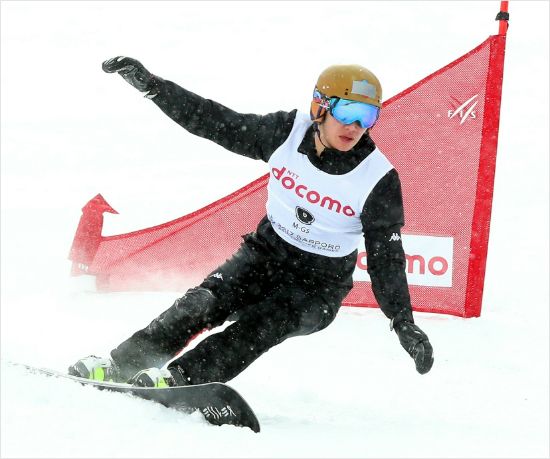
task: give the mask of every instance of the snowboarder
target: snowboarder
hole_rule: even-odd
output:
[[[401,187],[398,173],[369,136],[381,112],[382,86],[373,72],[359,65],[333,65],[321,73],[315,86],[309,114],[293,110],[260,115],[238,113],[152,74],[136,59],[120,56],[104,61],[102,68],[107,73],[117,73],[156,104],[167,116],[191,133],[210,140],[237,154],[267,162],[269,167],[267,214],[259,223],[255,232],[243,236],[243,244],[232,257],[209,275],[199,286],[190,289],[168,309],[113,350],[109,358],[85,357],[69,368],[70,374],[87,378],[128,382],[135,385],[156,387],[229,381],[240,373],[266,351],[290,337],[309,334],[322,330],[334,320],[344,298],[352,288],[359,241],[364,234],[373,292],[382,311],[390,320],[390,329],[395,331],[401,344],[414,361],[418,373],[426,374],[433,365],[433,350],[427,336],[414,322],[405,270],[405,258],[401,238],[404,216]],[[176,356],[197,333],[220,325],[228,321],[233,322],[221,332],[211,334],[191,350]]]

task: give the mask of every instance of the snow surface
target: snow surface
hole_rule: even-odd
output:
[[[387,99],[478,45],[497,30],[498,1],[448,2],[53,2],[1,2],[1,188],[1,457],[549,457],[548,117],[549,2],[510,1],[511,24],[508,39],[492,224],[482,316],[476,320],[416,313],[417,323],[429,334],[435,349],[435,364],[431,373],[420,377],[379,310],[344,307],[332,326],[313,336],[290,339],[268,353],[231,382],[256,411],[263,429],[259,435],[243,428],[209,426],[199,414],[186,416],[148,402],[25,373],[7,362],[14,361],[63,370],[76,359],[91,353],[103,355],[174,302],[184,292],[96,294],[87,278],[70,279],[68,253],[83,205],[99,191],[121,215],[106,215],[104,234],[115,234],[161,223],[202,207],[265,173],[265,164],[233,155],[213,144],[186,133],[116,75],[104,74],[100,62],[120,54],[138,58],[153,72],[239,111],[261,113],[307,107],[318,71],[335,62],[360,62],[378,73]]]

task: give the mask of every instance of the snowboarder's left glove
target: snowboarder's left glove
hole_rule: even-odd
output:
[[[105,72],[110,73],[116,72],[120,75],[130,84],[141,92],[148,92],[155,88],[156,85],[161,79],[152,74],[138,61],[132,58],[122,56],[117,56],[102,63],[102,68]]]
[[[426,334],[415,324],[405,320],[403,320],[394,325],[393,322],[391,326],[397,333],[400,342],[403,347],[415,361],[416,369],[420,374],[424,374],[431,370],[434,361],[433,354],[433,349]]]

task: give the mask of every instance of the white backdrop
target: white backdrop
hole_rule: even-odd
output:
[[[383,83],[385,100],[473,48],[497,30],[498,1],[456,2],[249,2],[1,2],[1,312],[2,394],[1,457],[548,457],[548,124],[548,2],[511,1],[493,213],[482,318],[469,320],[417,313],[417,321],[433,340],[437,361],[429,375],[419,376],[379,311],[345,308],[331,327],[314,336],[289,340],[267,354],[231,382],[254,406],[264,430],[259,436],[235,428],[212,428],[195,416],[187,417],[148,404],[20,373],[6,362],[17,361],[61,369],[88,353],[104,354],[171,304],[181,292],[129,294],[96,294],[81,280],[70,279],[67,256],[82,206],[99,191],[121,215],[106,215],[104,234],[115,234],[161,223],[195,210],[264,174],[266,165],[233,155],[212,143],[190,136],[117,76],[101,72],[101,61],[120,54],[138,58],[150,71],[239,111],[260,113],[298,108],[306,111],[317,74],[329,64],[356,62],[371,68]]]

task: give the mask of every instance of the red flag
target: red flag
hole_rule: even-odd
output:
[[[406,222],[403,232],[403,243],[407,257],[407,273],[414,310],[470,317],[480,315],[489,232],[497,145],[505,43],[505,34],[492,36],[468,53],[387,101],[372,134],[377,144],[395,166],[402,180]],[[80,237],[83,233],[78,229],[70,256],[75,265],[86,264],[88,274],[96,275],[98,288],[104,290],[140,290],[163,289],[179,290],[202,279],[235,252],[241,242],[241,235],[252,231],[265,212],[267,174],[230,195],[186,216],[154,227],[116,236],[100,237],[96,227],[92,243]],[[376,306],[366,269],[364,247],[360,247],[353,289],[343,303],[352,306]]]
[[[420,311],[438,312],[468,317],[480,315],[492,202],[497,145],[505,43],[505,34],[491,37],[474,49],[386,102],[379,122],[373,130],[373,139],[395,166],[402,180],[406,223],[403,229],[403,243],[407,257],[407,270],[413,308]],[[360,254],[355,288],[345,301],[348,305],[376,304],[372,293],[365,285],[364,254]]]

